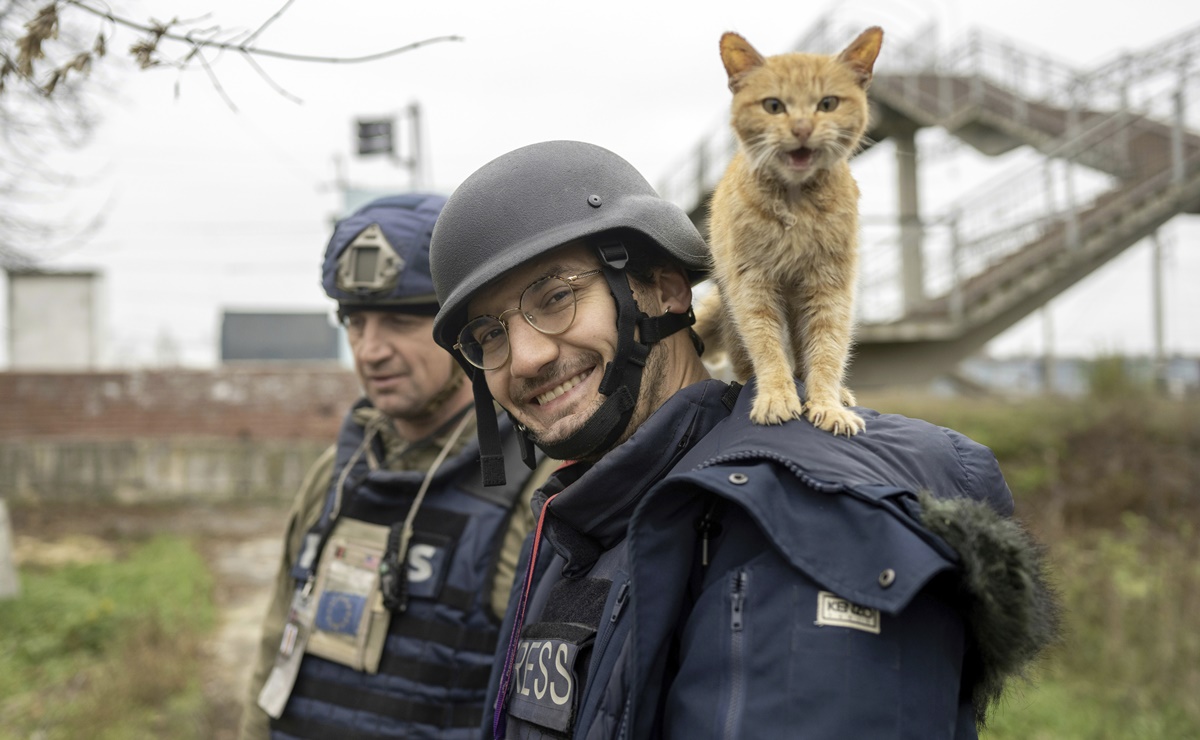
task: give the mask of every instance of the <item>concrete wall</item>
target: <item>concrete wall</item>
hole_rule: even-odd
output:
[[[148,502],[190,500],[290,500],[312,461],[333,441],[347,409],[360,393],[354,374],[337,366],[238,367],[207,371],[183,370],[116,373],[0,373],[0,497],[11,500]]]
[[[43,272],[30,270],[8,272],[8,355],[10,367],[25,370],[38,369],[83,370],[97,367],[101,348],[97,297],[99,275],[92,272]]]
[[[183,501],[225,502],[232,501],[291,501],[307,470],[332,439],[321,442],[309,440],[238,440],[178,438],[80,441],[42,440],[0,442],[0,497],[9,501],[66,502],[74,501],[136,503]]]

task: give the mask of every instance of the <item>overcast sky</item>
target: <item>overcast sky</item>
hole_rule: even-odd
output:
[[[216,362],[221,309],[326,310],[331,306],[319,288],[319,264],[331,219],[341,208],[337,160],[351,185],[405,189],[407,175],[389,163],[354,157],[353,124],[356,117],[391,116],[417,100],[423,111],[429,188],[447,193],[476,168],[512,148],[546,139],[579,139],[605,146],[627,158],[655,184],[679,167],[698,138],[724,119],[729,99],[716,41],[725,30],[739,31],[766,55],[789,50],[823,12],[885,28],[885,48],[935,20],[939,46],[952,46],[974,27],[1085,69],[1191,28],[1200,29],[1200,10],[1177,0],[1143,0],[1120,12],[1101,11],[1094,2],[1011,0],[1001,2],[868,0],[820,5],[771,0],[567,3],[561,2],[297,0],[258,39],[263,48],[315,55],[356,56],[442,35],[460,35],[463,41],[434,44],[378,63],[329,65],[259,59],[271,83],[236,55],[225,55],[212,66],[225,98],[199,66],[183,75],[168,69],[137,71],[125,60],[106,62],[101,126],[88,149],[62,161],[85,182],[52,208],[63,223],[81,223],[103,209],[105,224],[87,243],[57,255],[51,267],[103,269],[107,366],[174,360],[201,367]],[[1139,244],[1050,305],[1058,353],[1145,352],[1151,348],[1149,245]],[[1167,350],[1200,354],[1200,217],[1179,217],[1165,228]],[[258,28],[285,0],[160,0],[124,3],[113,0],[113,9],[130,18],[199,18],[229,30]],[[864,215],[892,215],[890,148],[881,145],[853,165],[864,196]],[[1038,313],[992,344],[998,354],[1041,351],[1044,325]],[[958,189],[965,160],[936,169],[934,188]],[[134,38],[123,32],[109,46],[114,59]]]

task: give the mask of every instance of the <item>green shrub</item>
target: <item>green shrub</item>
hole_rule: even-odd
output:
[[[1016,685],[1006,697],[986,738],[993,740],[1048,738],[1172,740],[1200,736],[1200,555],[1191,523],[1181,523],[1173,533],[1153,528],[1146,518],[1129,512],[1118,529],[1094,531],[1059,543],[1053,550],[1054,571],[1066,608],[1066,641],[1047,661],[1033,686]]]
[[[1136,374],[1131,360],[1120,354],[1102,354],[1089,362],[1086,371],[1087,388],[1091,398],[1098,400],[1112,400],[1148,397],[1153,389],[1152,384],[1147,373]]]
[[[198,716],[205,710],[198,680],[202,636],[213,626],[212,581],[203,561],[185,539],[161,537],[146,542],[116,562],[73,565],[51,569],[22,569],[22,595],[0,605],[0,738],[151,737],[202,737]]]

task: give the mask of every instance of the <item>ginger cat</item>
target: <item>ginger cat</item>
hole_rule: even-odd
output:
[[[750,418],[757,424],[777,424],[804,415],[820,429],[850,436],[866,428],[861,417],[844,406],[856,403],[842,383],[851,343],[854,292],[856,287],[859,190],[847,163],[858,148],[868,125],[867,91],[884,32],[872,26],[836,56],[793,53],[763,58],[741,35],[724,33],[719,46],[733,96],[731,121],[740,145],[712,198],[709,227],[715,289],[698,307],[696,329],[708,346],[728,352],[735,373],[741,380],[755,374],[759,385]],[[801,375],[806,383],[807,403],[801,403],[792,377]]]

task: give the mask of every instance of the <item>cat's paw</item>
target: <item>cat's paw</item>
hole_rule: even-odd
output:
[[[751,409],[750,418],[753,423],[760,425],[781,424],[789,420],[802,418],[804,407],[793,386],[789,383],[785,387],[775,391],[767,391],[760,386],[756,397]]]
[[[805,414],[811,423],[823,430],[837,435],[852,436],[864,430],[866,424],[860,416],[840,405],[826,403],[820,404],[811,402],[805,406]]]
[[[840,399],[843,406],[853,407],[857,405],[855,395],[847,388],[843,386],[840,389]]]

